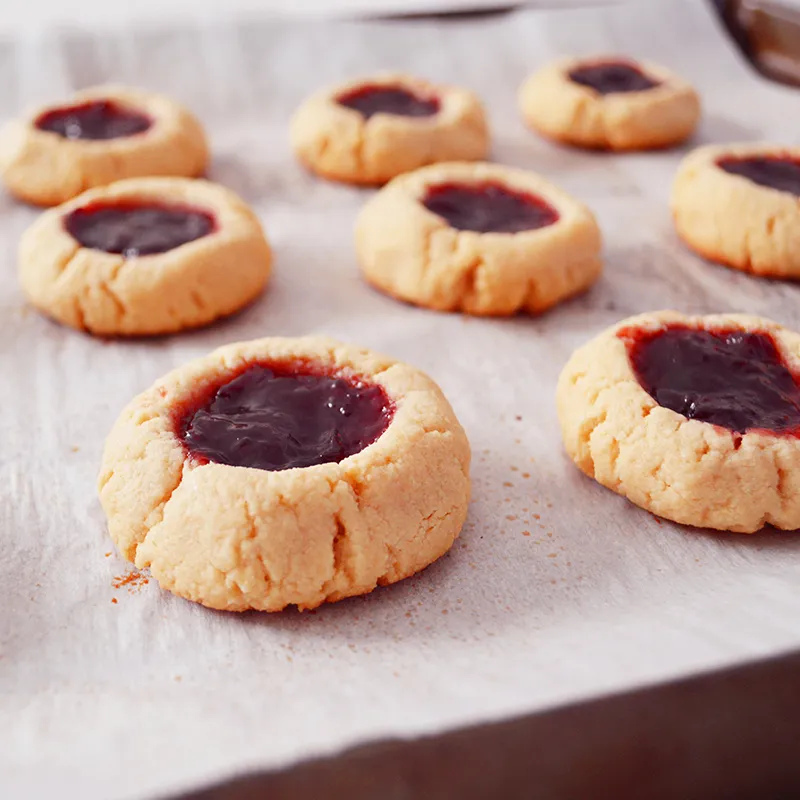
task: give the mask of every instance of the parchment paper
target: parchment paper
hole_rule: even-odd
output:
[[[208,125],[214,150],[212,177],[237,190],[258,210],[276,250],[274,283],[253,308],[208,330],[154,341],[103,342],[50,323],[25,307],[15,276],[17,237],[38,213],[5,197],[0,202],[0,346],[3,387],[0,421],[0,795],[11,798],[52,796],[105,800],[154,796],[254,767],[277,765],[380,735],[410,735],[523,712],[774,653],[800,645],[800,538],[792,533],[714,534],[663,523],[581,476],[561,451],[553,398],[557,374],[572,349],[620,317],[665,306],[691,312],[749,311],[798,327],[800,287],[754,279],[705,263],[686,252],[672,230],[667,204],[670,181],[683,151],[615,157],[556,148],[523,129],[514,96],[526,73],[558,54],[620,51],[670,64],[700,87],[706,114],[696,143],[767,138],[795,144],[800,95],[753,77],[700,2],[672,2],[549,14],[534,13],[459,22],[191,25],[175,30],[122,31],[100,38],[67,32],[0,44],[0,112],[3,118],[86,85],[112,80],[163,90],[192,106]],[[462,536],[449,556],[412,580],[312,613],[230,615],[203,610],[133,576],[120,587],[130,569],[113,551],[96,496],[95,481],[103,440],[125,402],[166,371],[223,343],[270,334],[324,333],[384,351],[425,369],[442,385],[468,432],[474,449],[474,502]],[[492,119],[495,160],[540,171],[592,206],[605,234],[606,274],[591,293],[538,319],[478,320],[406,307],[367,288],[358,277],[352,242],[353,219],[368,193],[323,182],[303,172],[292,160],[287,141],[287,117],[304,96],[322,84],[380,68],[397,68],[472,87],[484,97]]]

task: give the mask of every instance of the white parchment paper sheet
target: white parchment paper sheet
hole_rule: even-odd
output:
[[[683,151],[615,156],[560,149],[526,131],[517,115],[515,91],[528,72],[556,55],[616,50],[670,64],[699,86],[706,106],[698,142],[767,138],[795,143],[800,94],[756,79],[728,44],[702,3],[667,3],[453,22],[224,25],[92,35],[71,33],[0,43],[0,115],[110,79],[163,90],[190,104],[208,124],[215,154],[212,177],[240,192],[260,213],[276,249],[274,282],[263,298],[241,315],[208,330],[155,341],[101,342],[50,323],[25,307],[15,276],[16,242],[37,211],[0,198],[0,346],[3,388],[0,421],[0,795],[11,798],[57,796],[104,800],[153,796],[256,766],[278,765],[373,736],[414,734],[506,716],[800,646],[800,537],[773,531],[751,536],[703,533],[660,522],[580,475],[561,451],[553,398],[557,374],[572,349],[617,318],[667,306],[690,312],[749,311],[798,327],[800,288],[732,273],[688,255],[672,231],[667,205],[670,181]],[[230,615],[211,612],[161,592],[153,582],[113,588],[128,567],[112,552],[94,489],[103,439],[125,402],[168,370],[223,343],[264,335],[326,333],[384,351],[426,369],[444,388],[469,433],[474,449],[474,501],[465,530],[449,557],[405,583],[308,614]],[[354,265],[353,218],[368,193],[316,180],[293,163],[287,142],[287,119],[298,102],[318,85],[378,68],[398,68],[473,87],[486,99],[493,126],[495,160],[542,172],[588,203],[597,213],[605,235],[606,274],[590,294],[538,319],[486,321],[402,306],[364,286]]]

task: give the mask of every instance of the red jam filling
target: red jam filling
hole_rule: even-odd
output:
[[[541,198],[535,195],[511,189],[499,183],[489,181],[473,184],[445,183],[429,187],[421,202],[430,211],[446,220],[452,228],[483,233],[514,233],[541,228],[554,224],[559,218],[557,211]]]
[[[743,177],[759,185],[800,196],[800,162],[792,158],[776,156],[758,156],[756,157],[723,157],[717,161],[717,165],[727,173]]]
[[[581,65],[570,71],[567,75],[571,81],[592,89],[601,94],[624,93],[636,92],[648,90],[659,86],[660,82],[648,76],[639,67],[632,63],[620,61],[605,61]]]
[[[381,387],[350,376],[329,374],[313,365],[301,363],[251,364],[234,377],[217,386],[179,412],[178,431],[189,453],[202,464],[208,462],[274,471],[340,461],[359,452],[378,439],[391,422],[395,408]]]
[[[208,212],[183,206],[141,202],[123,201],[111,203],[101,201],[77,209],[65,217],[64,225],[69,234],[84,247],[132,258],[166,252],[207,235],[216,229],[214,217]]]
[[[110,100],[98,100],[54,109],[43,113],[36,119],[35,124],[38,129],[57,134],[67,139],[106,140],[127,137],[145,132],[153,125],[152,121],[148,116]]]
[[[340,95],[336,99],[337,103],[358,112],[367,119],[379,113],[410,117],[429,117],[437,114],[440,108],[439,100],[434,97],[423,97],[415,94],[408,90],[398,86],[365,85]]]
[[[720,426],[739,434],[755,429],[800,436],[800,386],[797,378],[787,366],[772,335],[765,332],[749,332],[734,328],[709,330],[673,325],[658,330],[626,329],[617,334],[625,341],[630,362],[640,384],[657,403],[686,417]]]

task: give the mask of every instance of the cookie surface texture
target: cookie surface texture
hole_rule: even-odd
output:
[[[688,155],[681,164],[673,184],[671,206],[675,227],[682,240],[692,249],[707,259],[759,276],[800,279],[800,150],[765,144],[742,144],[699,148]]]
[[[430,166],[396,178],[367,202],[358,216],[355,233],[357,254],[366,281],[399,300],[434,309],[482,315],[509,315],[519,312],[538,313],[588,288],[601,273],[601,234],[592,213],[570,195],[534,173],[493,164],[460,162]]]
[[[294,339],[265,339],[225,346],[172,372],[134,399],[123,411],[107,439],[98,486],[111,537],[124,557],[149,570],[164,589],[212,608],[236,611],[251,609],[278,611],[291,604],[307,609],[398,581],[423,569],[450,549],[465,520],[470,493],[468,440],[446,399],[432,380],[414,368],[371,352],[317,337]],[[291,384],[293,371],[306,372],[371,395],[365,412],[350,406],[352,414],[375,414],[374,393],[385,397],[383,433],[371,428],[371,443],[344,451],[345,457],[323,456],[310,466],[264,469],[215,462],[195,449],[200,440],[199,408],[205,408],[203,425],[224,423],[226,418],[211,419],[212,403],[236,395],[231,379],[265,367],[281,372]],[[264,419],[280,421],[270,430],[281,438],[293,421],[303,424],[326,409],[309,405],[316,379],[311,377],[286,408],[304,408],[296,418],[276,417],[268,410]],[[232,442],[231,461],[263,457],[266,449],[250,449],[244,432]],[[248,412],[257,415],[277,396],[258,390]],[[338,430],[334,439],[344,441],[352,434]],[[234,400],[236,414],[248,403]],[[293,437],[283,443],[291,450]]]
[[[768,320],[741,314],[692,317],[668,311],[645,314],[621,321],[579,348],[564,367],[557,386],[557,407],[566,453],[585,474],[650,512],[681,524],[739,532],[753,532],[768,524],[787,530],[800,526],[800,416],[800,335]],[[655,387],[643,384],[641,368],[646,368]],[[657,344],[653,350],[636,349],[637,343]],[[655,359],[649,365],[641,360],[641,352]]]
[[[64,103],[40,108],[6,125],[0,133],[0,173],[10,193],[30,203],[46,206],[58,205],[88,189],[109,184],[122,179],[144,176],[196,177],[203,173],[208,163],[209,155],[204,131],[196,117],[175,101],[162,95],[137,89],[114,86],[100,86],[77,93]]]
[[[33,305],[48,316],[68,326],[100,335],[147,335],[168,333],[201,326],[240,309],[258,296],[268,281],[271,267],[270,249],[257,217],[242,200],[226,188],[206,181],[175,178],[136,178],[91,190],[68,202],[43,213],[22,236],[19,248],[19,274],[23,291]]]
[[[614,57],[563,59],[546,66],[529,77],[520,89],[518,101],[523,119],[530,128],[556,141],[579,147],[620,151],[662,148],[680,143],[692,134],[700,118],[700,104],[696,91],[686,81],[659,65]],[[598,90],[589,79],[584,83],[574,79],[594,72],[599,73]],[[609,82],[603,85],[604,76]]]
[[[297,157],[308,169],[328,179],[362,185],[380,185],[398,175],[431,163],[454,160],[479,160],[487,157],[489,134],[484,110],[478,98],[470,91],[452,86],[439,85],[404,74],[385,73],[351,82],[318,92],[303,103],[293,117],[290,131],[291,143]]]

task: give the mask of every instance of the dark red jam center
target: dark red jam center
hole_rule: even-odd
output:
[[[711,423],[741,434],[753,428],[800,436],[800,388],[797,379],[787,367],[773,338],[769,333],[749,332],[735,329],[707,330],[676,325],[657,331],[630,329],[619,332],[619,336],[626,341],[629,358],[637,378],[642,386],[659,404],[688,418]]]
[[[393,414],[393,406],[381,387],[352,378],[315,373],[306,365],[261,365],[255,364],[214,390],[213,394],[184,414],[180,427],[183,439],[191,454],[202,461],[268,470],[280,470],[340,461],[359,452],[372,443],[386,430]]]
[[[571,81],[590,88],[601,94],[624,93],[644,91],[657,87],[661,83],[646,75],[636,64],[621,62],[600,62],[592,64],[585,64],[572,70],[568,74]]]
[[[365,85],[336,97],[337,102],[341,105],[359,112],[362,116],[368,119],[375,114],[381,113],[411,117],[429,117],[438,113],[440,106],[438,99],[434,97],[422,97],[398,86]]]
[[[113,204],[97,203],[78,208],[64,218],[66,231],[84,247],[122,255],[127,258],[163,253],[211,233],[215,227],[214,217],[205,211],[179,206],[151,203],[118,202]]]
[[[147,131],[152,126],[152,120],[147,116],[137,111],[122,106],[110,100],[98,100],[51,110],[41,114],[35,122],[36,128],[54,133],[69,139],[106,140],[130,136]]]
[[[559,217],[558,212],[541,198],[529,193],[520,192],[494,182],[484,182],[473,184],[446,183],[429,187],[421,203],[430,211],[445,219],[453,228],[484,233],[514,233],[541,228],[555,223]]]
[[[746,178],[759,185],[794,194],[800,196],[800,163],[794,159],[774,156],[750,157],[743,158],[729,157],[719,159],[717,163],[720,168],[728,173]]]

